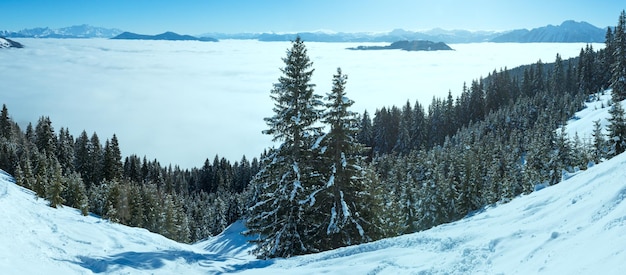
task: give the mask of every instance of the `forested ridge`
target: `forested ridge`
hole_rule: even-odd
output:
[[[208,158],[201,168],[183,169],[177,166],[163,166],[158,161],[131,155],[122,159],[116,134],[102,144],[96,132],[90,136],[84,131],[76,138],[69,134],[69,129],[62,128],[56,134],[49,117],[41,117],[34,128],[30,123],[24,131],[10,118],[7,107],[3,106],[0,122],[2,131],[0,139],[0,168],[14,175],[18,184],[35,191],[38,196],[49,200],[52,207],[66,205],[80,209],[84,216],[90,212],[109,220],[132,226],[142,227],[178,241],[189,242],[200,240],[218,233],[243,215],[245,202],[243,193],[251,177],[258,169],[258,159],[249,160],[245,157],[233,163],[216,155],[212,162]]]
[[[89,137],[85,131],[75,138],[63,127],[56,133],[49,118],[41,117],[34,127],[29,124],[24,131],[10,117],[7,106],[3,106],[0,122],[0,168],[14,175],[17,182],[49,200],[52,207],[66,205],[124,224],[141,227],[182,242],[193,242],[216,234],[237,219],[246,218],[250,235],[258,235],[256,254],[263,258],[306,254],[413,232],[458,219],[489,204],[506,201],[544,186],[560,183],[563,173],[582,169],[623,152],[626,147],[626,118],[619,102],[626,98],[626,16],[622,10],[617,27],[607,29],[605,49],[595,51],[591,46],[584,47],[577,58],[564,60],[557,54],[553,64],[537,63],[512,69],[495,70],[486,77],[464,85],[459,97],[435,98],[426,109],[420,102],[380,108],[371,116],[367,111],[360,115],[350,110],[348,77],[339,69],[333,77],[333,89],[323,97],[316,94],[310,79],[314,65],[308,59],[303,41],[296,39],[284,60],[283,74],[271,92],[276,116],[266,118],[269,135],[282,144],[251,160],[245,157],[233,163],[217,156],[200,168],[184,169],[133,155],[122,159],[116,135],[102,143],[95,132]],[[582,140],[555,131],[583,107],[585,101],[595,100],[609,88],[613,99],[605,103],[611,114],[607,137],[597,123],[593,140]],[[317,123],[329,125],[327,133]]]

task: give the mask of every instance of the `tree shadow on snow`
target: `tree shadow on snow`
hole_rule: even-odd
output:
[[[105,273],[112,272],[128,267],[140,270],[156,270],[161,268],[165,265],[165,261],[173,261],[182,259],[189,265],[197,264],[199,269],[208,269],[207,271],[212,271],[216,273],[229,272],[235,272],[250,269],[265,267],[271,265],[274,261],[264,261],[260,260],[248,261],[232,261],[234,258],[221,256],[213,253],[202,254],[189,251],[167,250],[168,251],[148,252],[126,252],[113,255],[106,257],[100,257],[78,256],[78,261],[71,261],[72,263],[77,264],[96,273]],[[210,270],[213,266],[216,270]]]

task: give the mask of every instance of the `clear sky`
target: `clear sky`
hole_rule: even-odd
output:
[[[347,32],[370,31],[389,31],[399,27],[408,30],[425,30],[434,28],[480,30],[505,30],[540,27],[549,24],[557,25],[566,20],[586,21],[599,27],[614,26],[621,11],[626,8],[626,1],[622,0],[476,0],[472,1],[458,0],[297,0],[133,0],[1,0],[0,5],[0,29],[17,31],[24,28],[43,27],[57,28],[84,24],[150,34],[171,31],[188,34],[199,34],[209,32],[286,32],[328,30]]]

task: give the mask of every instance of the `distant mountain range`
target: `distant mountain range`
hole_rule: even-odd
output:
[[[350,33],[308,32],[277,34],[279,33],[237,33],[233,34],[223,33],[207,33],[202,35],[210,36],[220,39],[247,39],[263,41],[289,41],[294,40],[296,36],[300,36],[304,41],[319,42],[388,42],[420,40],[441,41],[447,43],[459,43],[488,42],[502,33],[494,32],[472,32],[464,30],[455,30],[451,31],[439,29],[436,29],[425,32],[416,32],[397,29],[390,32],[380,33],[368,33],[364,32]]]
[[[250,39],[262,41],[293,41],[298,34],[304,41],[319,42],[388,42],[420,40],[440,41],[446,43],[508,42],[518,43],[537,42],[568,42],[603,43],[605,39],[606,29],[596,27],[586,22],[579,22],[568,20],[557,26],[550,25],[530,30],[526,29],[499,32],[485,31],[450,30],[437,29],[416,32],[399,29],[383,33],[351,33],[307,32],[280,34],[274,33],[208,33],[197,36],[188,36],[167,32],[163,34],[152,36],[127,33],[127,39],[149,39],[215,41],[219,39]],[[85,25],[79,25],[70,27],[57,29],[43,28],[26,29],[19,31],[0,31],[0,36],[12,38],[112,38],[124,34],[122,30],[96,27]]]
[[[159,40],[182,41],[198,41],[217,42],[218,40],[214,38],[208,37],[202,37],[200,38],[189,35],[182,35],[172,32],[166,32],[161,34],[155,35],[147,35],[139,34],[128,32],[124,32],[110,39],[138,40]]]
[[[124,32],[118,29],[110,29],[99,27],[95,27],[83,24],[85,25],[79,25],[56,29],[52,29],[47,27],[41,28],[26,29],[18,31],[4,31],[0,30],[0,36],[12,38],[110,38]]]
[[[530,30],[525,29],[515,30],[501,35],[492,39],[492,42],[519,42],[523,43],[536,42],[605,42],[606,29],[600,29],[586,22],[578,22],[569,20],[564,22],[560,25],[556,26],[550,25],[543,27]]]
[[[239,33],[235,34],[215,33],[209,33],[205,35],[223,39],[256,39],[262,41],[290,41],[299,35],[304,41],[321,42],[393,42],[407,40],[422,40],[439,41],[447,43],[468,43],[491,42],[515,42],[519,43],[536,42],[566,42],[603,43],[605,39],[606,29],[596,27],[586,22],[579,22],[568,20],[557,26],[550,25],[530,30],[526,29],[499,32],[485,31],[450,30],[436,29],[418,32],[399,29],[384,33],[349,33],[307,32],[281,34],[273,33]]]

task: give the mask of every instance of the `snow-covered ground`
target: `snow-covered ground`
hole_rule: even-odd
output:
[[[214,255],[189,245],[177,243],[159,235],[151,233],[144,229],[133,228],[108,222],[92,216],[82,216],[78,210],[67,207],[55,209],[49,207],[44,199],[36,199],[34,193],[15,185],[8,176],[0,173],[0,245],[0,274],[87,274],[98,273],[151,274],[155,272],[162,274],[198,274],[204,271],[198,268],[204,260],[211,259]]]
[[[83,274],[102,273],[125,274],[205,274],[237,272],[243,274],[517,274],[622,274],[626,269],[626,171],[626,153],[576,174],[564,182],[515,199],[507,204],[493,206],[462,220],[417,233],[311,255],[265,261],[256,259],[247,253],[251,247],[239,233],[244,229],[242,223],[235,223],[220,235],[194,245],[180,244],[143,230],[110,223],[91,216],[85,218],[73,208],[51,209],[43,199],[36,200],[32,192],[16,186],[7,175],[0,174],[0,244],[0,274]],[[588,108],[579,113],[577,122],[588,120],[589,126],[571,125],[570,129],[591,128],[593,121],[607,116],[592,108]]]
[[[611,89],[597,95],[597,98],[589,102],[585,103],[586,108],[576,113],[575,117],[568,121],[565,129],[568,137],[573,138],[577,135],[584,142],[593,143],[593,127],[594,121],[600,121],[604,135],[608,133],[606,129],[609,124],[608,118],[611,116],[608,113],[611,103]],[[622,106],[626,108],[626,101],[621,102]]]
[[[625,175],[626,155],[622,155],[597,166],[562,183],[514,200],[508,204],[488,209],[472,217],[426,231],[358,246],[345,248],[319,254],[275,261],[263,269],[247,270],[243,274],[274,274],[288,270],[294,274],[319,274],[324,273],[345,274],[515,274],[622,274],[626,269],[626,189]]]

